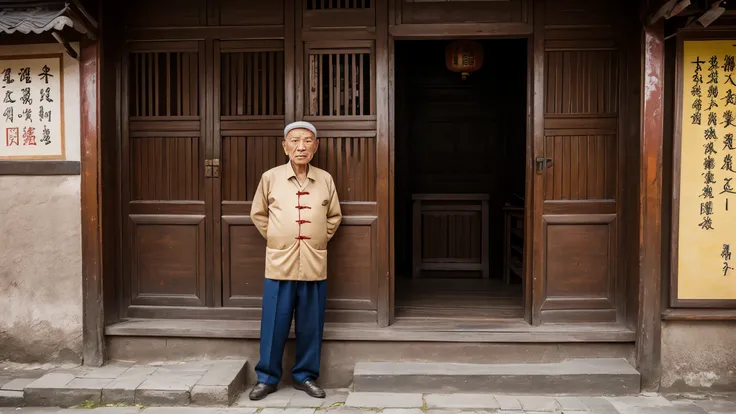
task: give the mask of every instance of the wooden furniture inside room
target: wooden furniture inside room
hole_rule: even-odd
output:
[[[504,266],[503,275],[504,283],[510,284],[513,276],[523,280],[524,244],[525,237],[524,214],[524,207],[517,207],[507,206],[503,208],[504,214]]]
[[[488,216],[488,194],[413,194],[413,243],[413,277],[418,278],[426,271],[460,272],[479,271],[484,279],[489,278],[488,241],[489,237]]]

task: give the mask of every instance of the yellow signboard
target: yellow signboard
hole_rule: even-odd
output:
[[[679,221],[677,251],[677,300],[721,300],[736,299],[736,138],[736,40],[685,40],[683,44],[681,73],[682,87],[681,93],[679,195]]]
[[[0,159],[65,159],[63,97],[63,86],[62,55],[54,55],[4,56],[0,57],[0,132]]]

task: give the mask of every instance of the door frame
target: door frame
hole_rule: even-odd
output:
[[[389,256],[389,326],[395,322],[395,258],[396,254],[394,233],[395,225],[395,151],[396,126],[395,119],[396,95],[395,62],[395,41],[400,40],[435,40],[468,39],[498,40],[507,39],[526,39],[527,48],[526,163],[525,173],[524,252],[523,286],[524,320],[531,325],[535,323],[532,313],[534,283],[529,279],[533,274],[531,249],[535,244],[533,238],[534,233],[533,222],[536,201],[542,193],[543,174],[534,175],[534,158],[538,152],[543,152],[543,148],[537,148],[543,141],[543,74],[544,65],[543,36],[540,31],[536,37],[533,23],[491,25],[493,30],[487,30],[485,24],[477,24],[477,30],[468,30],[466,25],[448,24],[431,25],[431,28],[415,28],[410,25],[390,25],[388,37],[388,98],[389,165],[388,184],[389,200],[388,206],[389,230],[388,234]],[[539,194],[534,192],[537,186]],[[389,22],[394,20],[390,15]],[[533,94],[538,90],[538,95]]]

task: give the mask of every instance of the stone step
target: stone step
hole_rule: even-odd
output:
[[[0,389],[0,407],[18,407],[22,405],[23,401],[23,391],[18,391],[4,390]]]
[[[52,371],[26,385],[22,391],[24,406],[53,407],[71,407],[79,405],[92,406],[102,404],[114,404],[154,406],[184,406],[188,405],[211,406],[229,406],[244,388],[246,379],[246,360],[216,360],[137,365],[130,363],[115,362],[98,368],[80,367],[69,369]]]
[[[640,374],[624,359],[574,359],[556,363],[498,364],[426,363],[404,363],[358,362],[354,370],[354,392],[431,393],[481,393],[545,395],[549,394],[576,395],[621,395],[634,394],[640,392]]]

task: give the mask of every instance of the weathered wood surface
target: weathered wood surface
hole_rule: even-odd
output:
[[[639,263],[640,284],[639,291],[640,310],[638,318],[636,351],[637,369],[642,373],[642,387],[646,390],[654,390],[658,386],[660,374],[661,342],[661,268],[662,250],[661,235],[662,213],[662,166],[664,133],[663,128],[664,30],[664,23],[660,21],[657,25],[644,27],[643,46],[643,77],[642,133],[640,145],[641,162],[640,169]]]
[[[367,323],[358,324],[342,323],[336,324],[326,323],[324,335],[325,340],[411,341],[472,342],[502,342],[506,343],[529,342],[632,342],[635,336],[633,332],[617,324],[565,325],[533,327],[522,321],[496,322],[497,323],[445,322],[435,321],[429,322],[398,321],[389,327],[383,328]],[[147,319],[122,322],[106,329],[107,335],[220,338],[259,338],[260,321],[213,321],[169,319],[165,320]]]

